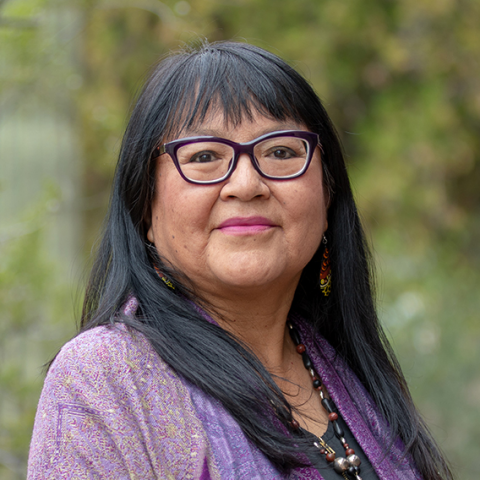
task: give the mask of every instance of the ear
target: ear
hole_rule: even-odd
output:
[[[329,173],[325,166],[322,163],[323,185],[323,190],[324,202],[326,210],[328,211],[329,207],[330,207],[333,194],[333,191],[331,187],[332,183],[332,181]]]
[[[322,157],[322,177],[323,191],[325,207],[327,212],[331,204],[333,193],[333,186],[334,184],[333,179],[328,169],[326,164],[324,163]],[[321,148],[321,152],[323,156],[323,151]]]
[[[324,183],[324,193],[323,193],[325,209],[326,213],[325,218],[325,231],[329,230],[328,229],[328,212],[331,202],[331,193],[330,189],[327,184],[326,186]]]
[[[154,241],[153,228],[151,224],[147,232],[147,236],[146,234],[148,241],[149,241],[154,244],[155,243]]]
[[[148,241],[152,243],[154,243],[154,237],[152,220],[151,207],[149,206],[146,211],[143,218],[144,229],[147,231],[146,236]]]

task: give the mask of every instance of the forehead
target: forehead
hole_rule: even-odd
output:
[[[254,139],[262,135],[277,131],[286,130],[308,130],[304,124],[291,119],[285,119],[281,120],[256,112],[250,115],[244,115],[239,122],[233,122],[223,111],[217,110],[212,110],[207,113],[203,119],[185,127],[177,133],[173,135],[174,139],[198,136],[212,136],[224,138],[239,142],[246,142]]]

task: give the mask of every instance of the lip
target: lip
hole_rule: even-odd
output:
[[[267,218],[259,216],[252,217],[234,217],[226,220],[217,227],[222,233],[234,235],[256,234],[270,229],[277,226],[274,222]]]

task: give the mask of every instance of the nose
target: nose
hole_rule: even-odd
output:
[[[237,198],[243,201],[248,201],[254,198],[268,198],[270,195],[270,190],[263,177],[256,171],[248,154],[245,153],[240,155],[235,169],[221,189],[221,199]]]

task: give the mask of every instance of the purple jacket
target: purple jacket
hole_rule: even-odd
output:
[[[141,480],[160,479],[243,480],[288,478],[295,479],[323,479],[314,468],[298,468],[288,476],[280,475],[266,457],[250,443],[234,420],[218,402],[176,374],[156,353],[144,337],[120,325],[116,327],[98,327],[81,334],[63,347],[48,373],[39,403],[30,451],[28,479],[136,479]],[[388,430],[376,407],[356,377],[323,338],[312,336],[305,322],[296,321],[304,342],[319,374],[343,417],[381,479],[413,480],[421,478],[407,457],[403,457],[402,443],[397,441],[385,459],[380,447],[388,444]]]

